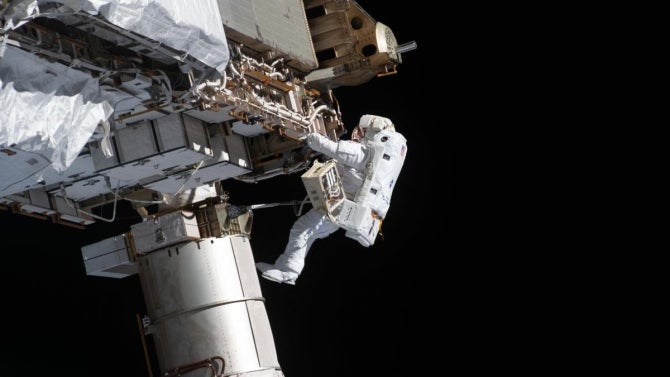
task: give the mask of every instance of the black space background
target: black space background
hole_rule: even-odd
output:
[[[470,357],[470,350],[479,349],[477,324],[467,317],[475,312],[467,307],[477,300],[462,298],[476,279],[462,279],[466,274],[458,271],[462,266],[444,263],[448,255],[478,251],[452,247],[453,228],[452,205],[456,180],[453,165],[454,129],[468,123],[448,116],[456,110],[450,89],[458,73],[449,68],[450,39],[457,38],[445,25],[449,20],[422,7],[398,6],[389,2],[359,1],[375,19],[391,27],[399,43],[417,41],[418,49],[404,54],[396,75],[379,78],[358,87],[334,89],[348,130],[366,113],[389,117],[408,140],[408,157],[395,189],[383,230],[385,239],[366,249],[340,232],[315,243],[307,259],[306,268],[295,286],[280,285],[260,279],[280,363],[287,377],[382,376],[442,375],[445,368]],[[139,218],[122,203],[115,224],[97,223],[82,231],[0,211],[1,256],[0,271],[4,351],[0,353],[0,375],[106,376],[129,377],[148,375],[134,314],[146,312],[137,275],[121,280],[85,276],[80,247],[127,231]],[[290,206],[256,210],[251,241],[256,261],[272,262],[282,251],[295,218]],[[276,178],[253,185],[232,181],[223,181],[234,205],[303,199],[304,191],[299,175]]]

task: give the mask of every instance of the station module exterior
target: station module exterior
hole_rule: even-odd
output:
[[[95,215],[102,206],[115,206],[127,200],[144,219],[126,233],[81,248],[87,274],[115,278],[139,274],[148,311],[142,322],[145,333],[154,336],[159,363],[164,376],[191,375],[282,376],[248,240],[247,209],[231,206],[224,193],[226,179],[255,183],[275,176],[297,173],[309,168],[317,157],[300,139],[313,131],[337,141],[345,131],[334,88],[360,85],[376,77],[395,74],[403,53],[417,47],[413,42],[399,46],[390,28],[371,17],[357,2],[350,0],[203,0],[186,2],[177,0],[120,1],[59,0],[0,0],[0,154],[0,209],[84,230],[96,221],[115,222],[115,217]]]

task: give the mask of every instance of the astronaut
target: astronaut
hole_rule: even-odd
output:
[[[372,115],[363,115],[352,132],[351,140],[341,140],[336,142],[318,133],[309,133],[303,140],[313,150],[335,160],[347,201],[352,204],[365,209],[375,218],[375,227],[380,225],[388,210],[392,191],[403,164],[407,150],[405,136],[395,131],[394,125],[388,118]],[[333,221],[333,216],[313,207],[298,219],[291,228],[288,242],[283,253],[277,258],[274,264],[260,262],[255,265],[265,279],[276,282],[294,285],[304,267],[306,257],[314,241],[325,238],[342,228],[346,229],[346,236],[356,240],[363,246],[368,247],[375,241],[363,230]],[[377,237],[376,228],[372,237]]]

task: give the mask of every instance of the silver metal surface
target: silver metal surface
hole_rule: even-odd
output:
[[[140,278],[151,323],[150,330],[154,337],[159,364],[163,371],[190,364],[197,361],[219,356],[225,360],[226,366],[224,375],[259,376],[282,376],[274,346],[274,341],[264,304],[248,237],[239,235],[221,238],[209,238],[196,242],[183,243],[155,251],[141,257],[139,261]]]
[[[318,64],[313,47],[302,0],[269,1],[265,0],[217,0],[225,31],[228,38],[236,39],[240,43],[252,46],[258,50],[274,50],[275,55],[288,57],[289,64],[300,70],[307,71],[317,68]]]
[[[119,235],[99,241],[81,248],[82,255],[86,272],[90,276],[96,276],[116,278],[122,278],[137,273],[137,265],[131,258],[127,247],[125,235]]]
[[[200,237],[195,212],[182,210],[169,213],[159,217],[131,225],[131,232],[133,237],[135,248],[138,253],[147,253],[171,245],[192,240],[198,240]]]

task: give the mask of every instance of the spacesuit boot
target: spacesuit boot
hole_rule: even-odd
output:
[[[266,279],[274,282],[287,284],[294,285],[298,275],[292,272],[288,272],[280,270],[272,264],[261,262],[256,263],[256,268],[262,273],[261,276]]]

